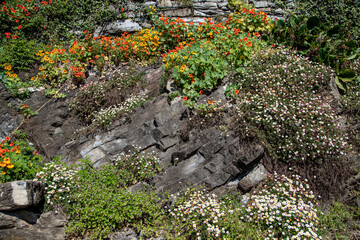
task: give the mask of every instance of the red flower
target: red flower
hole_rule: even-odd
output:
[[[200,90],[199,93],[201,96],[203,94],[203,90]]]
[[[6,141],[9,141],[10,139],[9,135],[8,137],[7,135],[5,138]]]
[[[235,94],[236,96],[239,92],[239,90],[235,90]]]
[[[19,30],[24,26],[20,25],[16,28]]]
[[[208,103],[210,105],[214,104],[212,103],[214,102],[209,100]]]
[[[182,98],[184,101],[187,101],[188,98],[185,96]]]

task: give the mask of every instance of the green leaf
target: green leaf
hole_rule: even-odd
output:
[[[342,90],[346,92],[347,91],[346,88],[346,84],[345,86],[342,82],[341,84],[341,80],[339,80],[339,79],[336,75],[335,80],[335,81],[338,87]]]

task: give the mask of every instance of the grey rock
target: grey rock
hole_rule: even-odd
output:
[[[0,229],[0,239],[5,240],[41,240],[39,239],[64,240],[65,238],[65,232],[64,228],[37,228],[34,226],[29,226],[31,227],[20,229]]]
[[[254,4],[255,8],[265,8],[269,6],[268,2],[266,1],[254,1]]]
[[[157,2],[157,6],[160,7],[171,7],[173,5],[171,1],[169,0],[158,0]]]
[[[242,192],[248,192],[251,188],[255,186],[265,179],[267,175],[267,171],[263,165],[261,164],[260,164],[257,166],[244,177],[239,181],[238,186]]]
[[[55,213],[54,211],[49,211],[44,213],[43,213],[38,220],[37,219],[36,225],[42,228],[43,228],[64,227],[67,223],[67,219],[65,215],[61,212],[60,212],[56,214]]]
[[[23,209],[18,209],[20,210],[7,211],[3,211],[3,214],[14,217],[20,220],[22,220],[30,224],[34,224],[36,223],[38,218],[39,218],[40,214],[37,214],[32,211]]]
[[[113,34],[125,32],[133,32],[136,30],[142,29],[141,28],[141,27],[138,23],[134,22],[130,19],[126,19],[125,21],[120,21],[120,20],[113,22],[109,24],[105,27],[104,32],[108,34]]]
[[[237,162],[237,166],[241,167],[248,166],[253,163],[260,160],[264,155],[264,150],[263,146],[259,145],[252,145],[248,146],[244,149],[240,149],[241,156],[238,160]]]
[[[128,188],[128,191],[134,194],[134,193],[144,191],[146,191],[149,186],[147,183],[143,182],[140,182]]]
[[[6,211],[19,209],[23,209],[28,207],[35,206],[40,203],[43,198],[44,194],[44,184],[40,182],[34,181],[16,181],[0,184],[0,211]]]
[[[121,232],[116,232],[109,235],[109,239],[112,240],[136,240],[140,239],[134,230],[127,228],[126,228]]]
[[[5,229],[18,228],[18,229],[22,228],[26,228],[30,226],[27,222],[20,219],[14,216],[8,215],[4,213],[0,212],[0,232],[1,234],[1,229]],[[1,236],[0,238],[1,240]]]

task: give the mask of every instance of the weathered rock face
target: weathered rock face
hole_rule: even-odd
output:
[[[7,211],[26,208],[37,205],[43,200],[44,194],[44,184],[40,182],[34,181],[16,181],[0,184],[0,211]]]
[[[4,139],[7,136],[15,130],[20,123],[22,119],[22,117],[16,114],[16,112],[9,107],[8,108],[8,103],[10,99],[10,96],[7,91],[5,87],[0,83],[0,140]]]
[[[96,167],[105,164],[108,160],[121,153],[133,150],[135,145],[143,151],[155,151],[165,169],[148,183],[161,192],[168,192],[175,193],[180,191],[187,185],[206,185],[208,189],[214,189],[224,186],[256,165],[264,155],[264,148],[257,144],[240,145],[238,133],[232,132],[223,132],[214,126],[206,129],[194,128],[185,131],[189,113],[181,98],[177,98],[170,105],[167,101],[166,94],[151,102],[148,102],[130,116],[130,120],[126,123],[118,122],[107,132],[91,137],[86,137],[66,143],[59,153],[66,162],[73,162],[80,158],[89,157]],[[223,87],[212,94],[212,99],[224,101]]]
[[[26,121],[22,128],[23,131],[27,133],[31,142],[35,145],[37,150],[44,156],[49,159],[55,157],[61,146],[70,140],[75,134],[76,130],[80,128],[80,121],[77,119],[70,116],[70,111],[67,103],[63,100],[57,99],[59,100],[54,99],[43,107],[37,116],[32,117]],[[30,109],[38,109],[50,99],[40,92],[36,92],[31,95],[31,98],[30,98],[24,102],[32,108]],[[73,95],[72,91],[67,93],[69,98]]]

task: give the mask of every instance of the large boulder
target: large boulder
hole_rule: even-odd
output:
[[[0,211],[9,211],[19,209],[24,209],[30,207],[35,206],[43,200],[44,196],[44,189],[45,187],[43,183],[35,181],[31,181],[27,180],[28,181],[17,181],[0,184]]]

